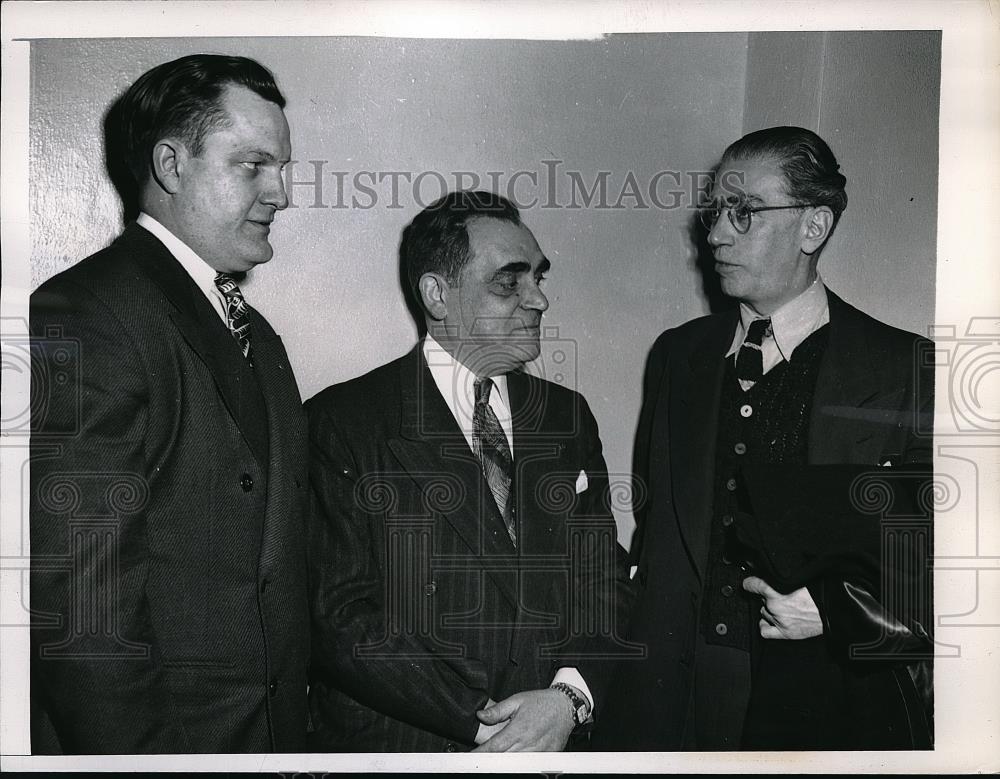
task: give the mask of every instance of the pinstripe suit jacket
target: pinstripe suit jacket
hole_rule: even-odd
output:
[[[140,226],[130,225],[112,245],[43,284],[32,296],[34,403],[31,471],[32,741],[34,753],[247,752],[301,750],[305,736],[308,627],[302,517],[306,494],[306,433],[299,394],[281,341],[261,315],[251,309],[255,366],[252,374],[228,330],[186,272],[160,242]]]
[[[599,702],[610,662],[598,657],[614,653],[614,619],[623,613],[627,575],[609,507],[608,480],[596,423],[581,395],[522,373],[507,376],[513,424],[518,549],[511,544],[479,464],[435,384],[418,345],[413,352],[360,378],[327,389],[306,404],[310,424],[313,509],[310,573],[316,639],[310,705],[316,731],[314,749],[349,751],[453,751],[471,748],[479,724],[474,713],[491,697],[498,701],[516,692],[548,686],[558,666],[577,665]],[[588,489],[576,494],[579,472],[587,473]]]

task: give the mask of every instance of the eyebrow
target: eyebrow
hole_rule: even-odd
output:
[[[509,263],[497,269],[493,277],[505,274],[512,274],[519,275],[531,271],[531,264],[522,261]],[[536,273],[544,273],[550,270],[551,264],[548,258],[543,258],[539,264]]]
[[[234,155],[239,156],[256,155],[268,161],[278,161],[278,158],[274,155],[267,151],[252,147],[247,147],[243,148],[235,149]]]

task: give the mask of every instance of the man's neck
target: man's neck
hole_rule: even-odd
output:
[[[464,341],[451,337],[440,327],[436,328],[428,327],[427,336],[442,350],[448,353],[452,359],[479,378],[494,378],[510,372],[512,368],[503,361],[492,356],[489,349],[485,347],[486,341],[481,343]]]

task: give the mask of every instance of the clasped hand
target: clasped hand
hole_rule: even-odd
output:
[[[476,713],[481,723],[476,739],[478,752],[532,751],[563,751],[575,724],[572,703],[561,691],[550,689],[538,689],[518,693],[498,702],[489,701],[486,707]]]
[[[823,624],[817,607],[807,588],[800,588],[786,595],[778,592],[760,578],[751,576],[742,581],[744,590],[761,596],[765,601],[760,611],[762,616],[759,623],[761,637],[768,639],[782,639],[799,640],[818,636],[823,633]]]

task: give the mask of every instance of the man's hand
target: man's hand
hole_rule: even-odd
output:
[[[823,632],[823,624],[817,607],[807,588],[800,588],[786,595],[779,593],[759,577],[750,576],[743,581],[743,588],[747,591],[761,596],[765,602],[761,609],[762,618],[759,623],[761,637],[768,639],[786,639],[797,640],[820,636]]]
[[[477,745],[481,745],[505,727],[508,721],[504,720],[497,724],[489,725],[480,722],[478,730],[474,740]],[[496,704],[491,697],[484,708],[489,708]]]
[[[572,704],[568,697],[558,690],[548,689],[538,689],[515,694],[476,713],[480,721],[490,726],[505,722],[507,726],[473,751],[483,752],[530,751],[562,751],[575,725]]]

